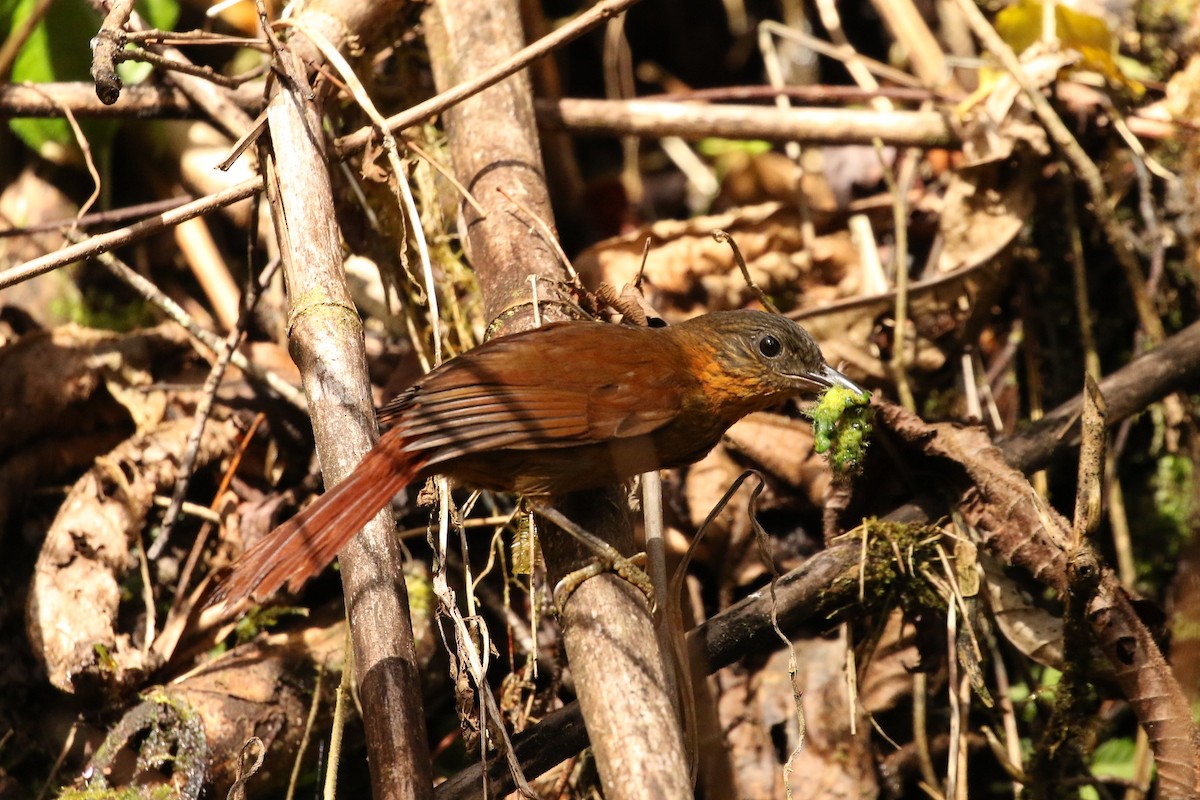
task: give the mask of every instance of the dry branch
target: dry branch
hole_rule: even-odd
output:
[[[584,135],[702,138],[718,136],[733,139],[761,139],[778,142],[849,144],[870,144],[877,139],[894,146],[943,147],[954,145],[956,139],[942,114],[935,112],[816,108],[777,108],[743,105],[715,105],[662,101],[564,99],[556,102],[540,102],[536,105],[539,123],[549,128]]]
[[[302,374],[323,474],[328,486],[345,479],[378,438],[366,364],[362,325],[346,285],[319,115],[303,95],[304,88],[286,80],[267,107],[270,146],[260,150],[291,303],[289,345]],[[362,699],[373,790],[375,799],[428,797],[432,791],[432,773],[425,733],[423,707],[401,559],[390,508],[385,508],[342,550],[340,562],[353,644],[355,669]],[[283,65],[293,78],[301,72],[297,60]],[[295,59],[289,51],[281,50],[280,59]]]
[[[955,146],[957,137],[940,113],[929,111],[896,111],[884,113],[870,110],[826,108],[795,108],[782,110],[760,105],[721,105],[678,99],[652,99],[617,101],[567,98],[555,101],[539,100],[534,103],[539,126],[581,135],[614,136],[637,135],[652,137],[678,136],[689,139],[712,137],[812,143],[871,143],[874,138],[898,146]],[[101,104],[88,83],[47,83],[34,88],[20,85],[0,85],[0,117],[62,117],[64,108],[81,118],[194,118],[202,113],[181,90],[168,86],[127,86],[114,104]],[[261,93],[254,87],[231,92],[228,97],[246,112],[257,113],[262,107]],[[430,105],[420,116],[414,111],[404,112],[402,122],[406,128],[434,115],[445,101]],[[347,139],[339,143],[347,153],[359,140]],[[835,87],[820,87],[836,97]]]
[[[0,290],[58,268],[143,239],[179,223],[248,198],[262,189],[261,179],[252,179],[118,230],[96,235],[78,243],[70,245],[7,270],[0,272]]]
[[[177,87],[165,85],[138,85],[124,88],[116,101],[110,104],[102,103],[96,95],[94,86],[83,82],[51,82],[32,85],[16,84],[0,84],[0,118],[23,117],[61,117],[66,109],[79,118],[158,119],[191,118],[202,116],[204,112],[191,101],[187,94]],[[258,114],[263,104],[261,86],[247,86],[230,94],[230,99],[245,112]]]
[[[1196,323],[1171,337],[1161,345],[1101,380],[1098,386],[1108,405],[1107,425],[1111,426],[1143,410],[1151,403],[1178,389],[1195,384],[1200,373],[1200,323]],[[1029,472],[1043,467],[1066,445],[1075,446],[1078,442],[1082,403],[1080,395],[1049,413],[1023,433],[999,444],[1007,462],[1024,471]]]

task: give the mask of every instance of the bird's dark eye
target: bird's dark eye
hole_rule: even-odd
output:
[[[782,351],[782,346],[779,340],[773,335],[768,334],[761,337],[758,342],[758,348],[760,353],[767,358],[773,358],[778,356]]]

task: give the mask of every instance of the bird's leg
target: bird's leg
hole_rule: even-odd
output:
[[[645,562],[645,553],[627,558],[610,544],[571,520],[551,505],[534,501],[532,505],[534,513],[561,528],[593,551],[597,557],[597,561],[567,575],[555,586],[555,599],[560,608],[565,600],[584,580],[607,571],[613,571],[644,594],[651,608],[655,606],[654,591],[649,577],[641,567]]]

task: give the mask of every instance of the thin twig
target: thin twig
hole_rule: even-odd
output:
[[[54,231],[73,225],[79,228],[116,223],[135,218],[162,213],[194,200],[192,197],[177,197],[109,210],[78,215],[71,218],[46,221],[23,226],[0,229],[0,238],[29,235]]]
[[[397,142],[353,69],[336,48],[320,33],[304,25],[292,23],[294,27],[313,43],[346,83],[347,89],[367,115],[375,124],[383,137],[383,144],[395,181],[399,204],[408,221],[410,234],[416,245],[424,279],[433,341],[433,365],[437,367],[442,361],[442,335],[437,287],[421,217],[399,153]]]
[[[779,310],[767,296],[763,289],[755,282],[751,276],[746,262],[736,242],[730,234],[723,230],[713,230],[712,237],[717,243],[726,243],[730,246],[736,262],[747,285],[753,292],[765,309],[774,314],[782,314]]]
[[[162,520],[160,533],[149,549],[148,556],[153,561],[159,557],[169,538],[175,524],[188,489],[203,435],[218,389],[233,355],[241,341],[252,320],[260,297],[265,290],[279,265],[278,257],[264,268],[258,280],[251,280],[245,293],[237,323],[224,340],[202,388],[201,397],[194,414],[194,422],[180,466],[170,505]]]
[[[260,50],[265,52],[269,49],[267,43],[261,38],[219,34],[203,30],[179,31],[166,31],[155,29],[148,29],[139,31],[125,32],[124,39],[127,43],[150,44],[173,46],[181,44],[200,45],[227,45]]]
[[[80,150],[87,171],[93,182],[93,191],[81,205],[75,219],[69,224],[76,226],[80,217],[85,216],[101,194],[102,188],[102,183],[100,175],[96,167],[88,140],[70,108],[65,106],[59,107],[69,126]],[[32,90],[41,93],[36,84],[31,86]],[[47,99],[54,103],[54,98],[42,93]]]
[[[386,120],[386,128],[390,131],[401,130],[428,119],[495,84],[526,67],[533,61],[550,53],[634,5],[639,0],[603,0],[550,34],[518,51],[514,55],[472,80],[462,83]],[[374,127],[370,126],[340,138],[335,142],[334,151],[343,157],[364,147],[373,135]]]
[[[406,147],[414,152],[433,168],[456,189],[466,202],[479,214],[480,218],[486,218],[487,214],[468,188],[462,184],[447,166],[425,150],[413,140],[406,138],[405,143]]]
[[[148,63],[162,70],[176,72],[203,79],[223,88],[233,89],[261,77],[270,70],[267,66],[256,67],[238,75],[228,76],[206,65],[198,65],[173,59],[143,48],[136,48],[132,50],[122,50],[116,57],[117,63],[131,61]]]
[[[205,329],[198,323],[178,304],[147,279],[109,252],[102,252],[95,255],[96,259],[121,279],[143,298],[157,307],[175,322],[179,324],[196,340],[212,353],[218,353],[221,348],[221,339],[214,333]],[[231,356],[231,363],[245,372],[247,376],[299,409],[304,410],[307,406],[302,393],[277,375],[252,363],[242,354],[235,350]],[[83,240],[82,235],[68,232],[67,237]]]
[[[201,198],[132,225],[113,231],[78,240],[73,244],[34,259],[0,273],[0,290],[67,265],[146,238],[176,224],[250,197],[262,190],[262,180],[256,177],[242,182],[216,193]]]
[[[343,672],[337,688],[330,737],[329,760],[323,785],[322,800],[336,800],[338,773],[344,733],[347,720],[347,710],[348,702],[351,698],[351,683],[354,670],[354,651],[352,644],[350,629],[347,625],[344,647]]]

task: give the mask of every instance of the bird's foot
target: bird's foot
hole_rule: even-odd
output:
[[[610,571],[615,572],[645,595],[651,609],[655,609],[655,599],[651,580],[641,566],[647,560],[644,553],[631,557],[625,556],[609,543],[582,527],[550,505],[543,503],[534,505],[534,513],[553,523],[585,545],[595,554],[595,560],[586,566],[565,576],[555,587],[556,602],[560,610],[568,597],[587,578]]]
[[[642,568],[647,561],[645,552],[629,557],[621,556],[617,551],[609,546],[615,557],[607,553],[598,556],[584,566],[569,573],[556,583],[554,590],[555,603],[561,614],[568,598],[585,580],[607,572],[614,572],[641,592],[646,598],[652,610],[655,606],[654,593],[650,578]]]

